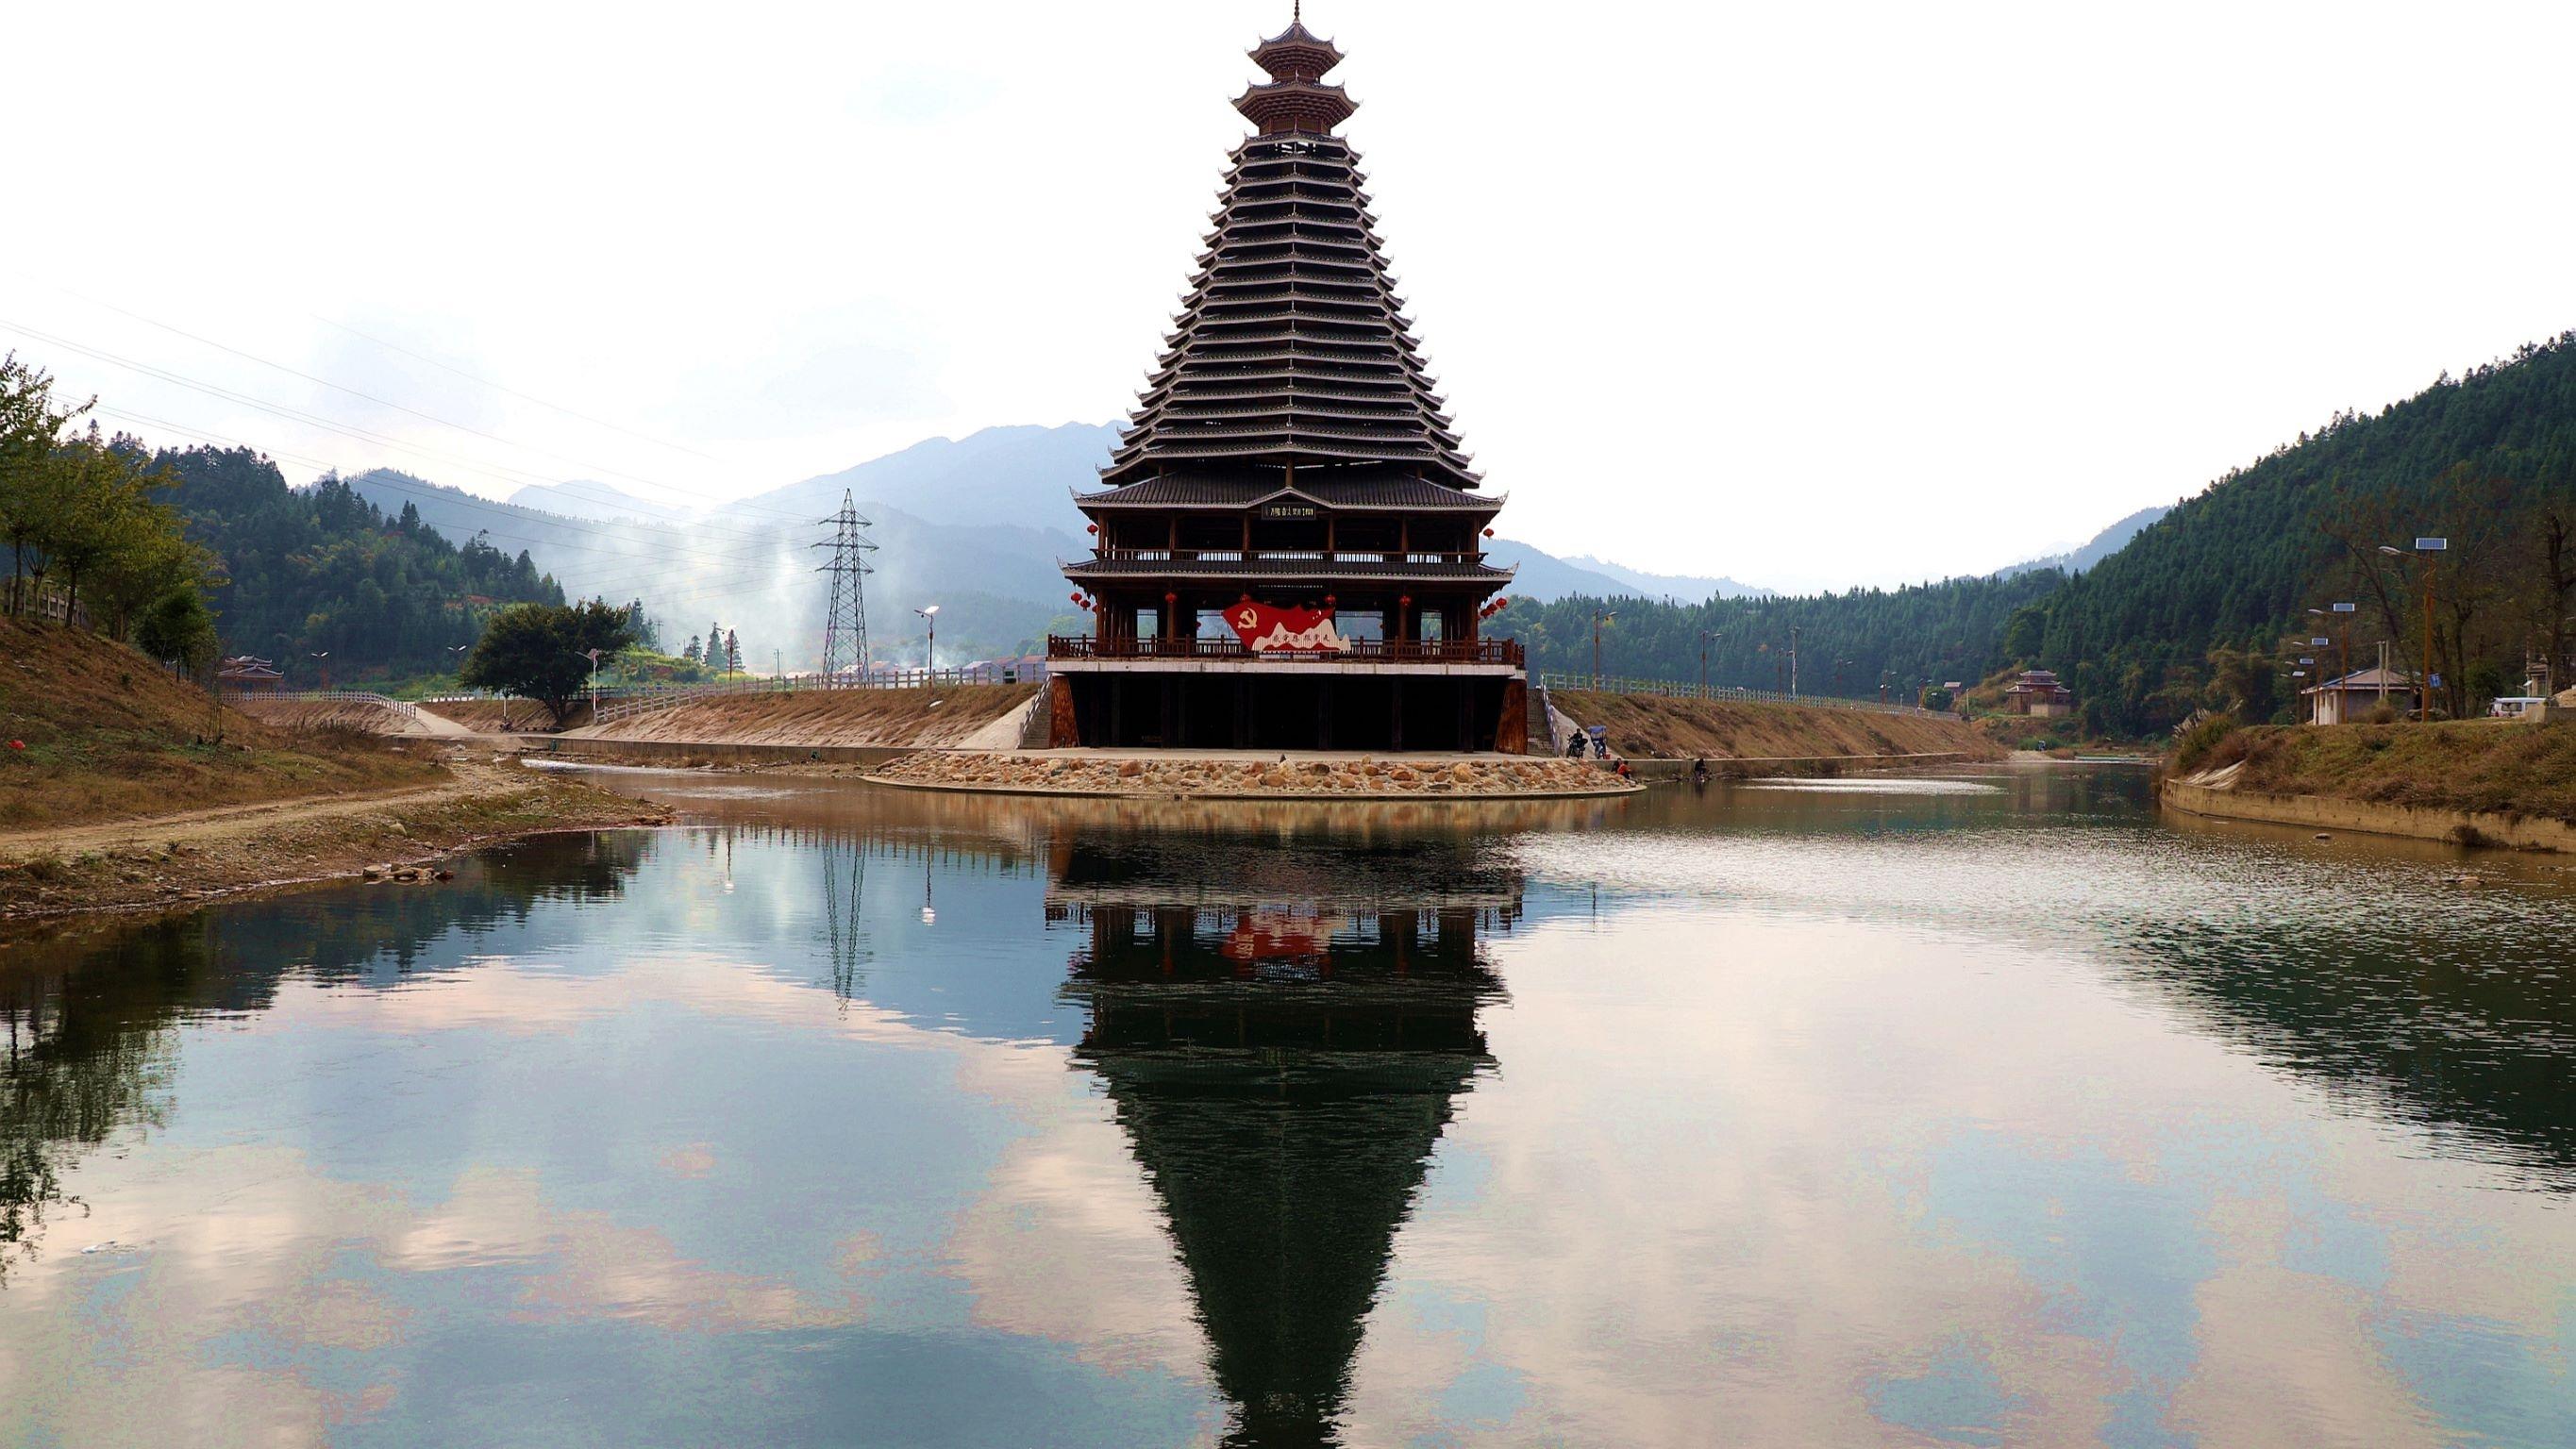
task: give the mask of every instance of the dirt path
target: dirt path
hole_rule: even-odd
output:
[[[361,875],[369,867],[417,866],[456,849],[535,833],[666,821],[669,811],[652,802],[616,795],[559,775],[459,753],[447,761],[451,777],[436,784],[386,791],[177,812],[110,823],[0,834],[0,917],[24,918],[187,902],[232,892]]]
[[[458,778],[439,784],[348,796],[328,796],[180,812],[95,825],[0,833],[0,864],[13,864],[45,856],[70,856],[140,845],[163,846],[175,841],[204,846],[309,821],[358,815],[488,793],[497,785],[497,766],[479,765],[459,768]]]
[[[466,725],[439,715],[430,710],[416,708],[414,716],[414,727],[396,733],[454,739],[473,739],[478,732]]]

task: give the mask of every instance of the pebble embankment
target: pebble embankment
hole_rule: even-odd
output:
[[[923,752],[895,761],[870,778],[894,785],[1003,792],[1117,796],[1236,798],[1500,798],[1623,794],[1639,788],[1596,766],[1567,761],[1505,756],[1383,760],[1366,756],[1275,759],[1032,755],[995,752]]]

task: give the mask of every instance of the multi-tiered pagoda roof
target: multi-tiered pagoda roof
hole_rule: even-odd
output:
[[[1088,632],[1049,638],[1048,740],[1057,745],[1520,750],[1528,739],[1524,659],[1516,640],[1479,633],[1515,576],[1485,551],[1502,497],[1485,491],[1434,388],[1385,261],[1356,151],[1334,131],[1356,108],[1329,76],[1342,54],[1295,20],[1250,52],[1266,74],[1234,102],[1256,129],[1237,147],[1181,313],[1096,490],[1075,494],[1093,540],[1088,556],[1063,563],[1072,602],[1093,616]]]
[[[1118,488],[1157,478],[1218,483],[1251,471],[1326,469],[1358,479],[1423,479],[1456,491],[1480,483],[1426,370],[1382,252],[1356,150],[1331,131],[1355,110],[1340,86],[1322,80],[1343,58],[1331,43],[1294,24],[1250,52],[1271,78],[1250,88],[1234,104],[1260,129],[1237,148],[1184,307],[1103,479]]]

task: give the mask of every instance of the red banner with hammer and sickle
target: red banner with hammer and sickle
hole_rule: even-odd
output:
[[[1345,651],[1351,646],[1334,628],[1331,611],[1277,606],[1245,600],[1228,607],[1225,618],[1247,648],[1255,653]]]

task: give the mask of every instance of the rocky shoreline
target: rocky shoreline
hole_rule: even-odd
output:
[[[1287,758],[1112,756],[926,750],[903,758],[866,777],[878,783],[904,787],[1010,793],[1234,799],[1478,799],[1624,795],[1642,788],[1592,764],[1529,757],[1497,756],[1380,759],[1369,755]]]

